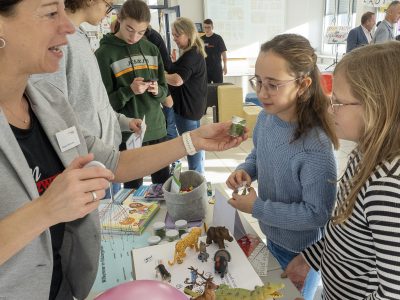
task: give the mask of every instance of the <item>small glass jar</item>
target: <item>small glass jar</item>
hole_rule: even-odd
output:
[[[172,242],[178,239],[179,237],[179,232],[177,230],[173,229],[169,230],[167,230],[166,233],[166,237],[169,242]]]
[[[232,116],[232,123],[230,127],[230,131],[229,132],[230,136],[234,137],[238,137],[243,135],[244,133],[244,129],[246,125],[246,120],[240,117],[236,116]]]
[[[151,246],[156,245],[160,243],[161,239],[159,236],[155,235],[156,236],[150,236],[147,240],[147,241],[150,247]]]
[[[180,237],[187,232],[187,229],[188,225],[187,221],[182,219],[183,220],[177,220],[175,223],[175,227],[177,231],[178,229],[179,235]]]
[[[166,233],[165,223],[163,222],[155,222],[153,225],[154,235],[159,236],[162,240],[165,237]]]

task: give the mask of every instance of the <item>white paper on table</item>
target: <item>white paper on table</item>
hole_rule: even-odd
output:
[[[144,115],[141,125],[141,132],[140,134],[136,133],[132,133],[131,135],[126,142],[126,146],[127,150],[133,149],[136,148],[140,148],[142,145],[145,132],[147,128],[147,126],[145,122],[145,117]]]
[[[215,191],[215,201],[213,215],[213,222],[212,226],[224,226],[228,228],[230,232],[233,232],[234,238],[237,239],[241,238],[246,233],[237,210],[231,206],[228,202],[228,198],[226,194],[222,192],[217,188]]]
[[[137,249],[132,250],[134,276],[136,280],[145,279],[157,279],[155,268],[161,261],[164,265],[171,275],[171,280],[170,284],[182,291],[186,285],[190,285],[184,283],[186,278],[190,279],[190,271],[188,268],[192,266],[201,273],[204,271],[205,277],[212,276],[215,284],[220,284],[225,283],[232,287],[238,287],[252,290],[256,285],[260,286],[264,284],[253,268],[244,253],[235,240],[231,242],[225,241],[225,247],[229,252],[231,256],[231,260],[228,264],[227,272],[222,279],[219,274],[214,273],[214,254],[218,249],[218,245],[214,243],[207,247],[207,251],[210,255],[207,262],[201,262],[198,258],[198,253],[193,249],[187,248],[185,252],[186,256],[181,264],[176,263],[172,266],[168,265],[168,260],[173,260],[175,246],[174,242]],[[204,236],[199,239],[205,241],[207,236]],[[199,291],[200,287],[195,287],[194,291]],[[199,276],[197,281],[203,281]]]

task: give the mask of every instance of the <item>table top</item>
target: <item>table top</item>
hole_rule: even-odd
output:
[[[148,237],[153,235],[152,228],[152,224],[159,221],[164,221],[167,212],[165,204],[162,200],[160,210],[140,236],[135,235],[117,234],[106,234],[102,235],[102,243],[99,266],[99,269],[95,283],[87,299],[92,299],[97,295],[103,291],[124,282],[129,281],[134,279],[134,275],[132,269],[132,249],[136,248],[149,247],[147,241]],[[282,270],[275,258],[271,255],[267,254],[268,259],[267,272],[267,276],[259,276],[264,283],[268,282],[275,283],[283,282],[286,286],[283,290],[283,299],[292,300],[301,295],[292,283],[287,279],[281,279],[280,276]],[[246,233],[257,235],[254,226],[256,224],[250,224],[245,218],[243,213],[239,213],[240,220]],[[205,221],[206,227],[212,224],[214,205],[208,203]],[[219,184],[214,187],[229,198],[227,187],[223,184]]]

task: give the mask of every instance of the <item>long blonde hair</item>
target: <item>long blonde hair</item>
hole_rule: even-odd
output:
[[[189,41],[189,42],[188,46],[184,49],[183,48],[183,53],[190,50],[191,48],[195,47],[198,53],[200,53],[204,58],[207,56],[205,51],[204,48],[204,44],[202,40],[198,35],[196,28],[194,24],[190,19],[183,17],[179,17],[174,21],[173,26],[175,30],[178,35],[184,34],[188,37]]]
[[[359,192],[374,170],[385,161],[390,161],[400,154],[400,95],[399,80],[397,75],[400,69],[400,43],[396,41],[372,45],[355,49],[344,57],[337,66],[334,73],[345,77],[350,87],[352,95],[361,102],[364,110],[364,128],[355,151],[360,153],[361,160],[353,177],[346,183],[350,191],[343,203],[336,208],[332,221],[336,224],[343,223],[352,213]]]

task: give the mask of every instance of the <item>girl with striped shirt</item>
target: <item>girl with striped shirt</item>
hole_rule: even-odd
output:
[[[339,183],[338,201],[334,215],[325,228],[325,236],[317,243],[307,248],[290,262],[285,272],[300,290],[310,269],[321,270],[324,289],[323,299],[353,300],[364,299],[400,299],[400,111],[400,92],[397,75],[400,68],[400,42],[389,42],[384,44],[379,44],[362,47],[346,55],[337,66],[334,73],[333,95],[331,101],[331,109],[335,118],[336,130],[339,138],[355,141],[357,146],[350,156],[347,168]]]

